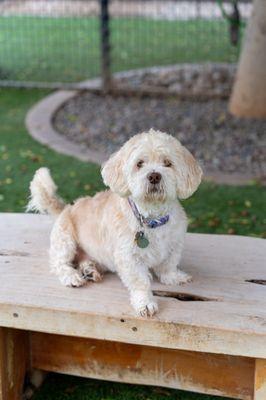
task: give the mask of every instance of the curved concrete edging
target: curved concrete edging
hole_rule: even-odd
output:
[[[84,145],[75,143],[69,140],[64,136],[56,131],[53,126],[53,117],[56,111],[67,101],[78,94],[78,90],[59,90],[47,96],[32,107],[28,112],[26,116],[26,126],[29,133],[35,140],[62,154],[72,156],[82,161],[94,162],[101,165],[109,156],[105,153],[90,150]],[[215,182],[220,184],[239,185],[243,185],[248,183],[253,180],[259,180],[260,177],[249,174],[240,174],[236,173],[230,174],[226,174],[218,172],[205,171],[204,178],[206,180]],[[96,78],[81,83],[80,86],[87,89],[100,89],[100,79]],[[115,74],[116,77],[125,77],[133,74],[140,73],[146,70],[158,70],[166,67],[155,67],[151,68],[145,68],[137,70],[128,71]],[[170,66],[165,68],[172,68]]]
[[[86,146],[69,141],[61,134],[56,131],[53,126],[53,117],[57,109],[63,105],[66,101],[75,96],[78,92],[74,90],[60,90],[47,96],[32,107],[27,114],[25,123],[29,134],[37,141],[62,154],[70,155],[82,161],[91,161],[100,164],[107,158],[107,155],[97,152],[89,150]]]

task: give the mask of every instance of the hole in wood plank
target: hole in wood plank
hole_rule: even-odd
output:
[[[266,280],[260,279],[252,279],[248,280],[245,280],[245,282],[253,283],[261,285],[266,285]]]
[[[185,293],[181,293],[168,291],[154,290],[153,292],[154,296],[162,297],[173,298],[177,300],[184,301],[217,301],[217,299],[209,298],[197,295]]]

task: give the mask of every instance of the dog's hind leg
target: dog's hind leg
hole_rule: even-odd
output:
[[[101,281],[103,276],[102,275],[100,271],[99,265],[94,261],[80,248],[78,248],[75,258],[74,262],[78,269],[86,280],[91,281],[97,282]]]
[[[83,285],[86,283],[86,279],[83,275],[81,271],[75,268],[74,262],[77,250],[77,244],[74,237],[72,225],[70,221],[68,221],[63,212],[59,217],[56,222],[51,233],[50,254],[50,265],[51,271],[55,273],[58,277],[61,283],[66,286],[78,287]]]
[[[97,263],[96,263],[93,261],[88,259],[79,263],[79,267],[78,268],[82,275],[86,280],[90,280],[96,282],[98,282],[102,280],[102,275],[97,268]]]

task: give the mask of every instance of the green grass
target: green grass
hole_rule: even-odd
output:
[[[42,166],[48,166],[59,185],[62,196],[69,201],[83,195],[92,194],[103,188],[99,167],[92,164],[78,161],[70,157],[58,154],[32,140],[27,133],[24,125],[25,115],[30,106],[45,95],[46,91],[30,90],[0,89],[0,212],[23,212],[27,201],[29,183],[35,170]],[[213,184],[204,183],[193,197],[183,203],[191,219],[190,231],[201,232],[226,233],[235,233],[243,235],[263,236],[263,229],[265,225],[266,191],[254,184],[243,187],[220,186]],[[126,385],[88,380],[57,375],[52,375],[33,400],[158,400],[215,400],[213,396],[204,396],[178,391],[132,385]]]
[[[99,22],[97,18],[67,18],[13,17],[0,17],[0,79],[18,80],[57,81],[77,81],[88,78],[98,76],[100,71]],[[226,20],[210,20],[173,21],[155,20],[140,18],[112,18],[111,23],[112,63],[113,71],[125,70],[141,67],[189,62],[219,61],[230,62],[237,61],[238,49],[232,46],[229,41],[228,26]]]
[[[61,376],[51,375],[42,387],[40,392],[36,394],[32,400],[222,400],[221,397],[211,396],[206,396],[193,393],[156,387],[123,384],[87,379],[78,378],[67,376]]]

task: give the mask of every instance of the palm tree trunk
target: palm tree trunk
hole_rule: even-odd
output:
[[[254,0],[253,12],[248,25],[244,44],[241,55],[236,78],[230,101],[229,109],[234,115],[242,117],[255,117],[259,118],[266,117],[266,0]]]

